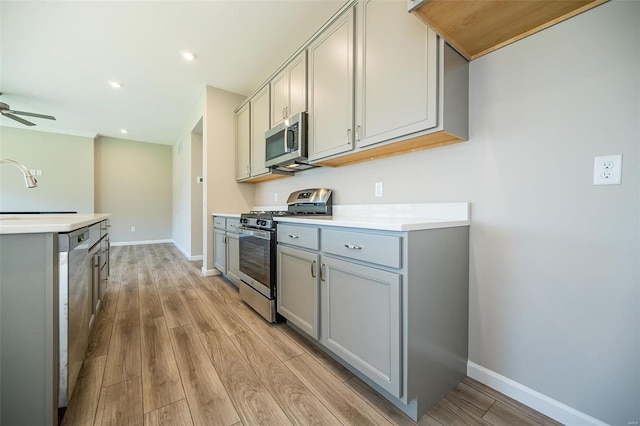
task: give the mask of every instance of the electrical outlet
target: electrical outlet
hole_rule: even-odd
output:
[[[383,195],[383,182],[376,182],[375,185],[375,197],[382,197]]]
[[[38,169],[36,171],[36,175],[38,176],[42,176],[42,170]]]
[[[594,157],[594,170],[593,185],[614,185],[621,184],[622,154],[616,155],[600,156]]]
[[[276,193],[278,192],[274,193],[274,202],[277,202],[278,200],[278,193]]]
[[[136,227],[135,226],[131,226],[131,232],[135,232],[136,231]]]

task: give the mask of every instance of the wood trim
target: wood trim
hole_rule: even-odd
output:
[[[413,11],[414,15],[433,28],[451,45],[470,61],[572,17],[608,1],[609,0],[573,0],[551,1],[529,0],[515,1],[487,0],[482,1],[454,0],[429,0]]]
[[[337,167],[398,155],[460,142],[464,141],[464,139],[444,131],[440,131],[426,135],[365,150],[356,152],[327,160],[322,160],[315,163],[322,166]]]
[[[291,176],[271,173],[270,173],[256,177],[245,179],[241,181],[238,182],[240,183],[257,183],[275,180],[282,178],[289,177]]]

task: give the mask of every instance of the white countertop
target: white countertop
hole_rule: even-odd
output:
[[[38,233],[59,233],[70,232],[77,229],[94,224],[111,216],[111,214],[18,214],[16,215],[0,215],[0,234],[15,234]]]
[[[462,202],[460,203],[431,203],[397,204],[351,205],[333,205],[333,216],[316,217],[302,216],[292,216],[276,217],[275,220],[279,222],[308,224],[367,229],[395,231],[411,231],[464,226],[470,226],[470,203]]]
[[[212,213],[212,216],[227,217],[240,218],[241,213],[214,213],[216,212]]]
[[[455,220],[420,218],[361,217],[345,217],[333,216],[331,217],[318,218],[306,217],[277,217],[275,220],[282,223],[290,223],[311,224],[315,225],[343,227],[382,230],[395,231],[411,231],[442,228],[465,226],[471,225],[468,220]]]
[[[275,217],[274,220],[284,223],[294,223],[379,230],[398,231],[411,231],[464,226],[470,226],[470,204],[466,202],[459,202],[455,203],[422,203],[388,204],[346,205],[333,205],[333,216],[289,216]],[[287,210],[286,206],[257,206],[253,210]],[[212,216],[240,217],[240,213],[213,213]]]

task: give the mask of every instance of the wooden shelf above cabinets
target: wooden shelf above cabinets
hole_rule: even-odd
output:
[[[413,0],[415,5],[411,12],[441,35],[444,39],[470,61],[533,34],[608,1],[608,0],[525,0],[514,1],[494,0],[429,0],[420,2]]]

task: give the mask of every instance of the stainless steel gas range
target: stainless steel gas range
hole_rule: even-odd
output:
[[[241,214],[239,230],[239,265],[241,282],[239,288],[241,298],[268,321],[273,323],[280,319],[276,311],[277,285],[276,222],[274,218],[280,216],[315,216],[322,215],[326,216],[332,214],[332,190],[319,188],[293,192],[288,198],[286,211],[257,211]]]

